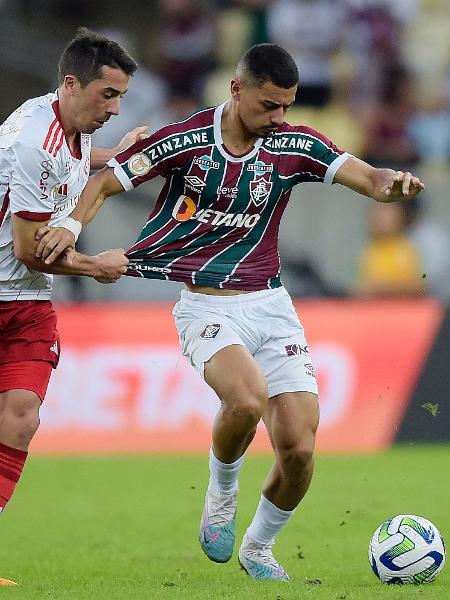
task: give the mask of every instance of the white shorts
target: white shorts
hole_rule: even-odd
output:
[[[221,296],[201,294],[183,290],[180,299],[174,307],[173,312],[183,354],[204,378],[204,365],[212,356],[225,347],[237,344],[246,347],[262,369],[268,385],[269,398],[284,392],[307,391],[318,394],[317,384],[303,328],[298,318],[289,295],[284,287],[236,295]]]

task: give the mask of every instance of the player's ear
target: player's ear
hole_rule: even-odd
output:
[[[236,100],[238,100],[241,87],[241,82],[237,79],[232,79],[230,89],[232,98]]]
[[[63,86],[68,92],[73,93],[80,87],[79,81],[77,77],[73,75],[65,75],[64,79]]]

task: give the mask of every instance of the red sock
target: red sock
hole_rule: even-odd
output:
[[[21,475],[28,453],[19,449],[15,449],[0,443],[0,512],[2,511],[13,494],[17,483]]]

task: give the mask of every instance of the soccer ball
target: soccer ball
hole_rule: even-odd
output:
[[[422,517],[414,515],[397,515],[383,522],[374,533],[369,544],[369,559],[373,572],[382,582],[400,584],[408,583],[417,584],[427,583],[433,581],[442,569],[445,562],[445,544],[439,531],[431,522]]]

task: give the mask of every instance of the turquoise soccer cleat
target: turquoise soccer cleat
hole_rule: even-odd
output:
[[[242,568],[253,580],[270,581],[288,581],[290,578],[284,569],[276,560],[273,555],[271,545],[265,545],[254,542],[245,535],[239,551],[239,562]]]
[[[200,525],[199,539],[202,549],[210,560],[219,563],[224,563],[230,560],[233,552],[235,537],[235,529],[237,498],[237,492],[232,494],[223,494],[215,492],[208,488],[205,499],[205,504]]]

